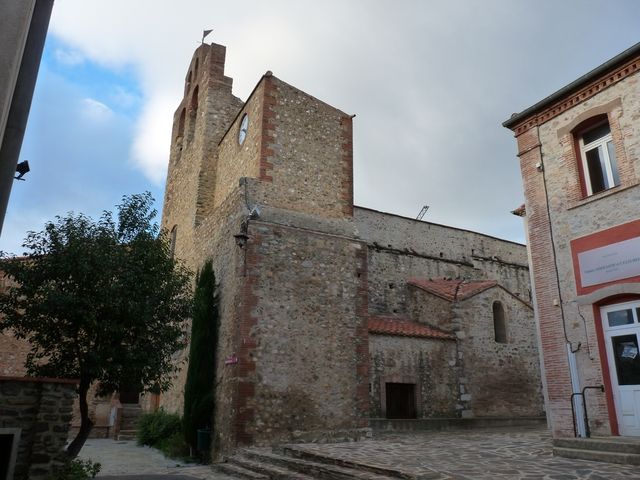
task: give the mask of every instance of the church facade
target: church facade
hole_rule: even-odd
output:
[[[297,439],[352,438],[365,434],[371,418],[528,418],[543,415],[536,332],[525,246],[484,235],[362,208],[353,205],[352,116],[322,102],[266,72],[244,103],[232,94],[232,80],[224,75],[225,46],[204,44],[196,50],[187,73],[183,98],[175,114],[161,227],[170,233],[175,256],[196,272],[208,258],[212,260],[219,285],[220,337],[218,348],[214,448],[219,456],[232,453],[238,445],[265,445]],[[180,412],[186,366],[177,378],[173,389],[161,396],[160,406]]]

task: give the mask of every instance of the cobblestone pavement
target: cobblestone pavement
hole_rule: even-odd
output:
[[[319,445],[309,444],[299,447],[312,452],[353,461],[382,466],[400,466],[404,469],[417,470],[428,468],[444,474],[443,479],[454,480],[571,480],[575,479],[598,480],[619,480],[640,479],[640,467],[568,459],[552,456],[550,435],[543,429],[522,428],[444,432],[422,432],[378,433],[374,439],[363,442]],[[189,466],[166,458],[157,450],[137,446],[134,441],[116,442],[109,440],[89,439],[83,448],[80,457],[99,461],[103,466],[98,478],[109,480],[185,480],[189,479],[214,480],[233,480],[230,476],[212,472],[208,466]]]
[[[159,480],[163,478],[170,480],[185,480],[189,479],[214,480],[236,480],[219,473],[214,473],[209,466],[187,464],[167,458],[159,451],[148,447],[138,446],[135,441],[116,441],[109,439],[88,439],[78,456],[83,459],[90,459],[101,463],[102,467],[98,477],[113,480]]]
[[[552,457],[551,437],[545,429],[536,428],[504,429],[443,432],[389,433],[377,434],[373,440],[355,443],[312,445],[305,445],[303,449],[334,457],[363,462],[371,465],[396,466],[416,470],[426,467],[442,473],[446,479],[467,480],[507,479],[514,480],[568,480],[577,479],[600,480],[617,480],[640,479],[640,466],[628,466],[597,462]]]

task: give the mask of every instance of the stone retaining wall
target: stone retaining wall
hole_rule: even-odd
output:
[[[13,478],[17,480],[35,480],[48,478],[53,469],[62,465],[65,459],[65,449],[74,400],[76,396],[75,388],[76,380],[21,377],[0,377],[0,434],[4,432],[18,434],[19,438]]]

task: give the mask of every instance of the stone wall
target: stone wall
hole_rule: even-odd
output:
[[[240,178],[245,177],[258,178],[260,174],[260,166],[259,162],[262,143],[263,106],[264,102],[264,79],[256,87],[251,96],[235,118],[218,147],[216,171],[215,207],[223,203],[233,190],[237,187]],[[241,122],[245,114],[248,118],[248,127],[246,136],[242,145],[239,144],[238,136]]]
[[[484,417],[510,417],[543,416],[543,403],[535,322],[532,308],[500,287],[494,287],[454,305],[453,310],[455,317],[454,321],[459,347],[458,357],[461,364],[460,393],[460,403],[463,416]],[[506,323],[507,337],[506,343],[496,342],[494,332],[493,302],[500,302],[504,310]]]
[[[5,331],[0,334],[0,375],[7,376],[22,376],[26,374],[25,363],[27,355],[30,349],[29,343],[25,340],[16,338],[10,331]]]
[[[0,376],[13,376],[17,377],[26,375],[25,362],[30,349],[30,345],[26,340],[16,338],[11,331],[6,330],[0,332]],[[10,287],[15,285],[15,281],[8,277],[0,269],[0,292],[4,293]]]
[[[416,384],[417,394],[417,418],[456,417],[460,412],[455,408],[458,402],[459,392],[459,372],[457,366],[457,346],[455,341],[449,340],[432,339],[379,335],[374,334],[369,336],[370,362],[370,397],[372,418],[384,418],[386,413],[383,404],[385,397],[383,390],[385,382]]]
[[[338,218],[351,217],[353,204],[352,145],[351,117],[336,109],[272,76],[265,77],[265,117],[260,179],[267,183],[268,194],[264,202],[272,207],[301,212],[326,218]]]
[[[416,321],[446,331],[452,331],[456,325],[454,322],[455,318],[455,314],[452,310],[451,302],[422,290],[410,284],[407,290],[407,309],[410,317]]]
[[[295,431],[350,430],[368,425],[368,361],[366,295],[366,247],[356,239],[253,220],[249,228],[250,242],[247,246],[247,266],[239,326],[239,338],[243,340],[238,352],[238,403],[235,410],[240,422],[239,443],[271,444],[291,440]]]
[[[354,221],[359,234],[369,245],[369,278],[370,312],[378,314],[405,314],[406,310],[408,289],[406,283],[409,278],[465,278],[475,280],[488,279],[497,281],[507,289],[525,299],[530,300],[530,284],[526,248],[522,245],[475,232],[411,219],[356,206],[354,210]]]
[[[76,396],[75,388],[76,382],[72,380],[67,380],[21,377],[0,377],[0,429],[18,429],[20,437],[14,476],[16,480],[35,480],[48,478],[54,468],[62,466],[66,457],[65,449],[74,400]]]

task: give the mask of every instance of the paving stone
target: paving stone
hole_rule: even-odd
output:
[[[477,480],[509,479],[518,480],[597,480],[640,479],[640,470],[637,466],[613,464],[553,457],[551,437],[546,429],[536,428],[512,428],[504,429],[440,432],[417,432],[379,433],[371,440],[351,443],[314,445],[295,445],[297,449],[342,460],[386,467],[400,465],[414,469],[427,468],[441,472],[443,479],[456,480],[472,479]]]
[[[621,480],[640,479],[640,470],[637,466],[621,465],[553,457],[551,438],[547,430],[536,428],[437,432],[409,432],[376,434],[372,440],[335,444],[299,444],[291,447],[305,451],[351,462],[358,462],[385,467],[401,466],[412,469],[428,468],[440,472],[443,480]],[[129,480],[129,475],[139,475],[138,480],[154,480],[163,474],[167,480],[178,480],[182,477],[206,480],[230,480],[234,478],[214,471],[208,466],[186,465],[166,458],[157,450],[138,446],[133,442],[117,442],[107,439],[89,439],[81,453],[81,458],[91,458],[104,464],[99,478],[110,476],[107,480]]]
[[[235,480],[234,478],[214,471],[210,466],[189,464],[167,458],[158,450],[144,446],[139,446],[133,441],[115,441],[111,439],[88,439],[78,456],[83,459],[89,459],[101,463],[102,467],[97,478],[105,478],[105,480],[153,480],[164,478],[171,480],[191,479],[202,480]]]

